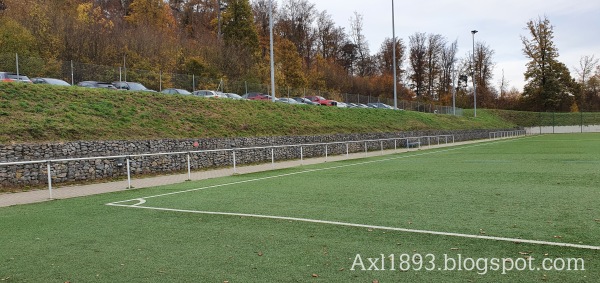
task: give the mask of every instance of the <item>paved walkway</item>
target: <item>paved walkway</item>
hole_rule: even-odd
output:
[[[85,185],[67,186],[53,189],[50,196],[50,190],[38,190],[25,192],[0,194],[0,207],[4,207],[22,204],[34,203],[48,201],[54,199],[62,199],[85,196],[118,191],[123,191],[128,189],[128,180],[120,181]],[[354,153],[347,155],[340,155],[324,157],[306,159],[302,161],[298,160],[280,162],[248,166],[237,166],[237,173],[242,174],[294,167],[298,166],[343,160],[364,158],[366,153]],[[187,173],[181,174],[132,179],[130,184],[134,188],[144,188],[181,183],[189,179]],[[233,168],[226,168],[206,171],[194,172],[191,173],[191,180],[194,181],[234,175]],[[368,157],[393,154],[410,151],[415,151],[420,149],[404,149],[377,151],[372,151],[368,153]],[[489,141],[490,140],[477,140],[473,141],[460,142],[420,147],[421,149],[436,148]]]

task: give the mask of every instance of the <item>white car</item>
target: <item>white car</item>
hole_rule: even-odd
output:
[[[224,96],[219,93],[220,92],[209,90],[195,90],[197,91],[193,91],[192,94],[193,95],[201,97],[210,98],[220,98]]]

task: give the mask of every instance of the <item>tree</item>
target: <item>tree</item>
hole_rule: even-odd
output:
[[[129,6],[129,12],[126,18],[128,22],[136,26],[147,26],[164,31],[172,30],[175,26],[175,22],[172,16],[170,8],[163,0],[133,0]]]
[[[363,16],[357,12],[354,12],[354,17],[350,19],[351,23],[351,30],[350,35],[358,56],[357,61],[355,65],[356,75],[363,77],[365,77],[373,74],[375,69],[374,62],[373,58],[370,55],[370,51],[368,46],[368,42],[365,37],[363,33]]]
[[[409,55],[410,73],[409,78],[411,81],[411,87],[415,92],[417,97],[422,97],[424,93],[426,84],[426,67],[427,61],[426,57],[427,53],[426,37],[426,33],[416,33],[409,37]]]
[[[449,45],[450,46],[446,46],[442,49],[440,60],[441,70],[439,76],[439,83],[437,92],[441,100],[445,97],[450,97],[453,91],[453,80],[457,77],[455,67],[457,60],[456,56],[458,48],[457,42],[456,40]]]
[[[379,53],[376,55],[377,59],[379,73],[383,75],[389,75],[393,76],[393,64],[394,66],[393,57],[394,44],[392,38],[386,38],[382,44]],[[396,57],[396,66],[397,76],[401,77],[404,72],[402,68],[403,63],[405,54],[406,47],[401,39],[397,38],[395,43]]]
[[[477,88],[477,104],[487,108],[494,106],[494,103],[496,92],[491,85],[493,74],[494,63],[492,58],[495,52],[488,46],[485,43],[477,42],[475,48],[475,57],[474,55],[475,63],[471,62],[471,66],[474,66],[474,74],[473,76],[476,82]],[[473,59],[473,55],[469,55],[469,61]]]
[[[316,40],[316,35],[312,26],[316,16],[315,4],[308,2],[308,0],[287,0],[284,5],[279,15],[280,17],[277,23],[277,33],[283,38],[290,40],[296,48],[298,53],[304,60],[306,67],[310,68],[311,61],[314,54],[314,48]]]
[[[426,83],[427,91],[427,97],[431,99],[435,100],[439,99],[438,94],[436,92],[436,86],[439,82],[437,80],[442,70],[441,62],[440,62],[442,53],[445,47],[446,42],[444,37],[438,34],[429,34],[427,39],[426,56],[426,73],[427,79]]]
[[[343,44],[348,40],[343,27],[336,27],[335,23],[329,14],[325,10],[324,12],[319,13],[316,21],[317,25],[316,35],[317,37],[317,47],[318,51],[324,59],[338,60],[341,59]]]
[[[246,50],[251,54],[258,50],[258,46],[259,42],[258,38],[258,34],[254,25],[254,20],[251,8],[248,0],[231,0],[226,3],[228,3],[227,8],[223,14],[223,27],[222,27],[224,39],[227,44]]]
[[[305,87],[307,82],[305,77],[302,71],[302,61],[295,49],[292,41],[286,39],[282,39],[278,44],[276,49],[277,53],[276,52],[277,64],[277,68],[279,73],[281,73],[282,77],[280,80],[283,86],[296,88],[300,88]]]
[[[571,80],[567,68],[561,63],[557,59],[559,55],[558,50],[554,44],[553,39],[553,27],[547,17],[530,20],[527,24],[527,29],[531,35],[531,39],[521,35],[521,40],[524,46],[523,52],[530,60],[527,64],[527,68],[524,74],[526,82],[523,94],[530,104],[532,110],[545,111],[554,111],[561,110],[562,107],[569,98],[569,85]]]

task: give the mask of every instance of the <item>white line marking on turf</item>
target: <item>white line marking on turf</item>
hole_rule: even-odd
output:
[[[286,220],[346,226],[405,232],[459,237],[523,243],[578,248],[585,249],[600,250],[600,247],[596,246],[574,244],[520,239],[455,233],[401,228],[370,225],[331,221],[289,217],[251,214],[222,212],[198,211],[140,206],[146,202],[146,199],[166,196],[209,189],[258,181],[300,174],[367,164],[373,163],[407,158],[451,151],[468,148],[504,142],[509,142],[517,139],[504,140],[478,144],[467,146],[461,146],[443,150],[430,151],[422,153],[369,161],[355,163],[317,169],[313,169],[290,173],[247,180],[216,185],[175,192],[168,193],[114,202],[105,205],[132,208],[139,208],[155,210],[203,214],[237,216]],[[130,205],[124,205],[123,203],[137,201],[137,203]],[[518,138],[519,140],[531,137]]]
[[[527,137],[519,138],[511,140],[504,140],[480,143],[475,145],[459,146],[447,149],[432,151],[428,151],[421,153],[381,159],[366,161],[323,168],[313,169],[265,177],[228,183],[203,187],[168,193],[161,194],[115,202],[110,203],[107,205],[114,204],[118,204],[127,202],[138,201],[142,199],[146,199],[167,196],[184,193],[192,192],[214,188],[247,183],[283,177],[328,170],[375,163],[408,158],[446,152],[475,147],[486,145],[506,142],[533,137],[532,135]]]
[[[491,240],[518,243],[522,243],[553,246],[566,247],[581,249],[600,250],[600,246],[596,246],[545,241],[531,240],[512,238],[488,236],[466,234],[412,229],[371,225],[342,222],[291,217],[239,213],[221,212],[201,211],[177,209],[163,208],[140,206],[139,204],[133,205],[124,205],[112,203],[107,205],[125,207],[146,209],[164,211],[216,215],[232,216],[247,217],[294,221],[311,223],[335,225],[341,226],[363,228],[413,233],[447,236],[455,237],[468,238]]]

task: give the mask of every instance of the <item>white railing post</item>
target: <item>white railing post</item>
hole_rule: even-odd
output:
[[[328,146],[329,145],[325,144],[325,158],[326,162],[328,158]]]
[[[272,166],[274,169],[274,147],[271,147],[271,156]]]
[[[381,153],[381,155],[384,155],[383,142],[384,141],[380,141]]]
[[[49,195],[50,199],[53,199],[52,187],[51,170],[51,165],[49,160],[47,163],[47,175],[48,181]]]
[[[187,156],[187,162],[188,176],[188,180],[191,180],[191,167],[190,154],[188,151]]]
[[[232,154],[233,168],[234,174],[238,173],[237,172],[236,163],[236,157],[235,150],[232,150]]]
[[[131,177],[130,162],[129,155],[126,160],[127,171],[128,185],[128,189],[131,189]]]
[[[301,162],[302,166],[304,164],[303,159],[303,147],[301,144],[300,148]]]
[[[394,139],[394,150],[397,150],[397,139]]]
[[[365,157],[369,156],[368,155],[367,150],[367,143],[365,140]]]

